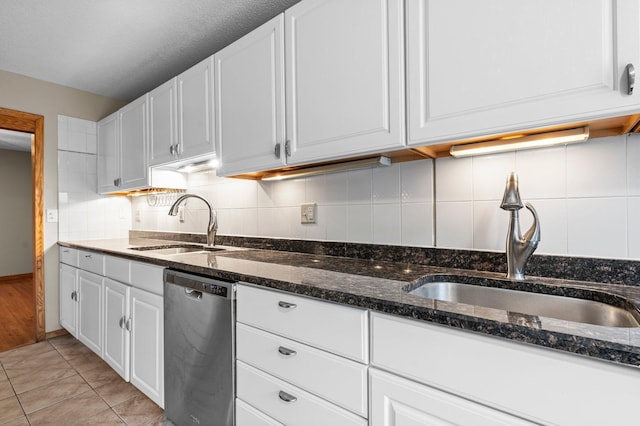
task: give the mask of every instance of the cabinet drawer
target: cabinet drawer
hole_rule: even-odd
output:
[[[237,324],[236,331],[236,353],[238,359],[297,386],[364,417],[367,417],[367,370],[366,366],[285,338],[271,334],[243,324]]]
[[[324,426],[328,425],[337,426],[344,425],[357,426],[366,426],[366,420],[344,410],[296,387],[271,376],[238,360],[237,365],[237,396],[262,412],[287,425]]]
[[[104,275],[104,255],[93,252],[88,251],[80,250],[78,254],[78,264],[79,268],[100,275]]]
[[[133,261],[130,261],[130,284],[135,287],[145,290],[158,295],[163,295],[163,277],[164,267]]]
[[[591,424],[637,424],[637,402],[640,386],[640,373],[634,369],[587,359],[573,355],[422,322],[374,313],[372,317],[372,365],[400,374],[406,377],[503,411],[544,424],[580,425]],[[518,383],[517,392],[514,392],[514,382]],[[606,401],[607,409],[603,410],[603,401]]]
[[[76,267],[78,266],[78,250],[72,248],[60,246],[59,249],[59,262]]]
[[[315,300],[286,293],[240,285],[237,291],[237,321],[265,330],[364,363],[368,363],[368,318],[366,310]]]
[[[118,257],[110,256],[105,256],[105,276],[114,280],[124,283],[130,284],[130,261],[126,259]]]
[[[285,426],[262,413],[240,399],[236,399],[236,426]]]

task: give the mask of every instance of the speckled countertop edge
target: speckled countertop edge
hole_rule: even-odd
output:
[[[467,278],[482,286],[482,280],[489,280],[495,285],[500,279],[507,285],[513,284],[497,273],[411,264],[406,262],[377,261],[313,254],[231,247],[228,251],[172,256],[159,255],[130,249],[137,246],[166,245],[172,241],[130,238],[118,239],[59,242],[61,246],[96,251],[193,273],[222,279],[247,282],[255,285],[442,325],[593,358],[640,369],[640,328],[621,328],[594,326],[540,317],[512,313],[507,311],[462,304],[442,302],[410,295],[404,289],[413,288],[435,276],[452,274],[459,278]],[[623,298],[640,307],[640,291],[639,287],[532,277],[523,285],[546,286],[547,290],[559,294],[571,295],[581,291],[597,291],[606,297]]]

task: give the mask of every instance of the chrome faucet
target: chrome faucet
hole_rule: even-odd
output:
[[[217,218],[217,214],[212,208],[209,202],[204,198],[198,195],[192,194],[185,194],[178,198],[173,204],[170,209],[168,214],[172,216],[177,216],[179,204],[188,198],[196,198],[202,200],[207,206],[209,210],[209,221],[207,229],[207,246],[215,246],[215,240],[218,227]]]
[[[507,179],[506,186],[501,206],[502,209],[510,212],[510,221],[506,241],[507,271],[507,278],[515,280],[525,280],[524,271],[527,261],[536,249],[540,240],[540,227],[537,212],[531,204],[527,202],[523,207],[518,188],[518,180],[516,172],[511,172]],[[525,207],[533,214],[534,223],[524,235],[525,236],[521,236],[519,220],[519,210]]]

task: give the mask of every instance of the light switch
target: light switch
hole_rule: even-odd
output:
[[[58,222],[58,210],[56,209],[46,209],[45,213],[46,217],[46,222],[50,223],[54,223]]]
[[[316,203],[309,203],[307,204],[301,204],[301,223],[304,224],[312,223],[316,223]]]

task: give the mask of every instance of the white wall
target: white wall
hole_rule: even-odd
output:
[[[541,226],[541,241],[537,253],[623,259],[640,259],[640,135],[623,136],[595,139],[582,144],[461,159],[445,158],[436,160],[436,246],[441,247],[504,251],[509,214],[499,208],[508,172],[518,172],[520,193],[524,203],[529,200],[539,213]],[[527,210],[520,211],[523,234],[531,223],[531,215]]]
[[[101,196],[96,193],[97,183],[97,169],[96,153],[97,139],[96,122],[58,115],[58,153],[59,223],[58,227],[59,239],[63,241],[105,238],[126,238],[131,225],[131,206],[128,197],[117,197]]]
[[[191,174],[188,178],[188,191],[206,197],[219,213],[219,234],[232,235],[270,237],[417,246],[433,247],[433,160],[423,160],[393,165],[389,167],[337,173],[300,179],[275,182],[260,182],[216,177],[214,172]],[[150,207],[146,197],[138,197],[132,200],[133,218],[133,229],[204,233],[209,216],[202,202],[192,199],[187,201],[185,223],[180,223],[177,217],[167,216],[168,206]],[[301,203],[317,203],[317,223],[301,225],[300,220],[300,207]]]
[[[0,239],[3,243],[0,247],[0,276],[4,276],[31,273],[33,269],[33,233],[31,156],[30,152],[7,150],[0,150],[0,194],[2,194],[3,204],[0,210]]]

